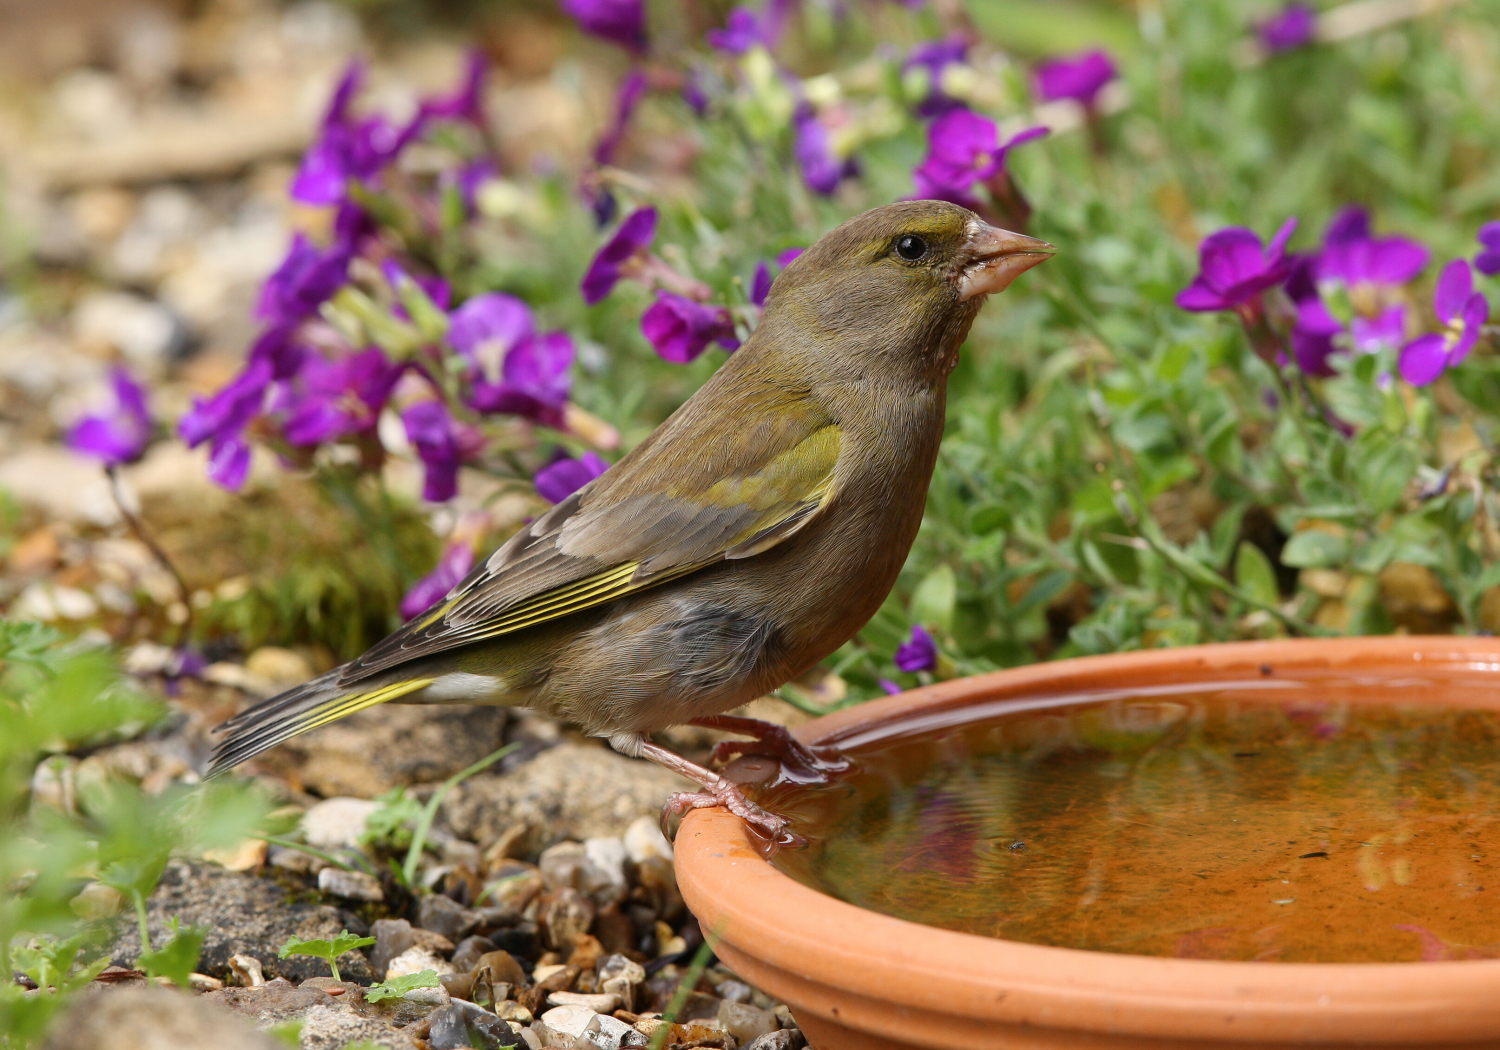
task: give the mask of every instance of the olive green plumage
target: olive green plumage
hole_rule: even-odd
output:
[[[571,720],[630,753],[646,733],[737,706],[787,681],[832,653],[868,621],[889,593],[917,532],[943,428],[947,378],[984,297],[1039,260],[1046,245],[987,227],[965,208],[924,200],[876,208],[841,225],[792,262],[773,284],[761,324],[738,351],[668,420],[608,472],[531,523],[486,559],[448,598],[350,663],[229,720],[211,767],[216,773],[300,732],[380,702],[480,702],[527,706]]]

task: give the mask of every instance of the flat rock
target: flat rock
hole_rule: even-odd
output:
[[[507,714],[504,709],[466,705],[395,705],[391,704],[358,713],[311,734],[296,738],[256,760],[265,769],[282,775],[293,773],[308,790],[325,797],[342,796],[372,798],[395,787],[442,781],[502,746]]]
[[[443,818],[456,835],[486,845],[517,824],[525,824],[538,849],[563,840],[621,836],[633,821],[646,814],[655,818],[671,791],[693,790],[689,782],[652,763],[630,759],[604,746],[567,742],[539,753],[535,758],[502,775],[477,775],[452,790],[442,805]]]
[[[366,1043],[389,1050],[418,1050],[418,1045],[411,1035],[383,1021],[362,1017],[350,1010],[332,1006],[315,1006],[304,1015],[304,1023],[299,1036],[300,1050],[342,1050],[351,1044]]]
[[[354,917],[331,906],[288,903],[288,892],[276,882],[202,862],[171,860],[148,904],[149,929],[154,947],[161,947],[168,938],[167,921],[179,916],[183,925],[206,925],[208,929],[197,970],[222,980],[229,980],[229,956],[243,953],[259,960],[268,979],[282,975],[295,983],[314,976],[328,976],[328,963],[305,955],[278,959],[278,950],[291,936],[303,939],[330,939],[346,928],[363,927]],[[121,965],[131,965],[141,952],[136,923],[123,923],[110,951],[112,960]],[[339,959],[341,976],[361,984],[373,981],[374,975],[366,956],[354,950]]]
[[[157,987],[121,987],[92,992],[77,998],[71,1008],[54,1022],[43,1050],[240,1050],[285,1050],[284,1044],[255,1029],[209,1001],[207,996],[197,998]]]

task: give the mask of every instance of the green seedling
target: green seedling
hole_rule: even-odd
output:
[[[407,992],[420,988],[440,987],[439,977],[434,970],[428,969],[415,973],[396,977],[370,986],[364,992],[365,1001],[373,1003],[404,996]]]
[[[332,975],[337,982],[342,980],[337,964],[337,958],[355,949],[375,944],[375,937],[358,937],[344,930],[332,940],[317,939],[301,940],[295,937],[289,938],[279,951],[278,958],[284,959],[292,955],[302,955],[321,958],[329,963]]]

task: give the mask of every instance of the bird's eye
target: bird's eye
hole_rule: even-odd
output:
[[[903,260],[914,261],[921,259],[928,251],[928,244],[922,237],[912,234],[906,234],[898,238],[895,245],[895,251]]]

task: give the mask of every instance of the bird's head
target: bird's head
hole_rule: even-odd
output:
[[[766,305],[766,322],[774,329],[788,323],[815,335],[826,353],[836,353],[856,366],[873,364],[872,356],[946,374],[956,361],[957,350],[986,296],[1006,289],[1017,276],[1048,258],[1054,249],[1044,241],[991,226],[965,208],[942,201],[905,201],[870,210],[839,225],[791,263],[775,282]]]

